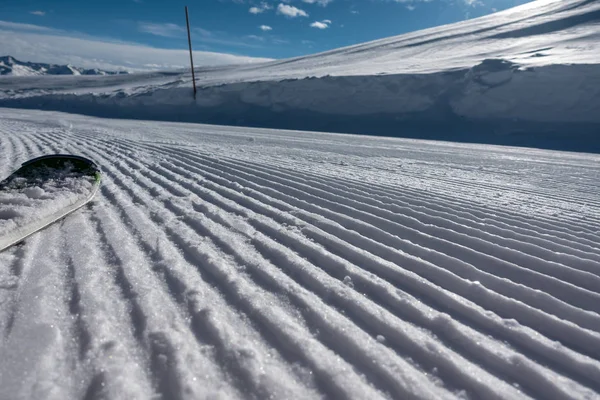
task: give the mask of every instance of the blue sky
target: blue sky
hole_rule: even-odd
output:
[[[2,0],[0,20],[24,27],[40,26],[68,35],[139,44],[163,49],[185,49],[187,45],[185,33],[184,5],[189,5],[195,50],[268,58],[283,58],[313,53],[485,15],[525,3],[530,0],[281,0],[277,1],[269,0],[112,0],[92,1],[70,0]]]

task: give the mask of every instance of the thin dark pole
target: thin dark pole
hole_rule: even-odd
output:
[[[189,7],[185,6],[186,21],[188,38],[189,49],[190,55],[191,71],[192,75],[193,87],[194,99],[196,98],[196,94],[197,90],[196,91],[195,75],[193,62],[192,47],[190,29],[188,12],[188,8]]]

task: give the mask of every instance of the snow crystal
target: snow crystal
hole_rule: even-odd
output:
[[[38,187],[30,187],[23,189],[23,193],[28,197],[34,199],[38,199],[42,197],[45,193],[44,189],[42,187],[36,186]]]
[[[343,279],[343,283],[347,286],[351,288],[354,288],[354,285],[352,280],[350,276],[345,276]]]

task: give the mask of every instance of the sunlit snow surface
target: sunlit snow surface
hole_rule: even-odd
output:
[[[94,159],[103,169],[104,181],[94,201],[65,220],[0,254],[0,399],[134,398],[350,398],[593,399],[600,395],[600,156],[546,151],[381,138],[93,118],[35,111],[0,110],[0,172],[4,177],[20,162],[41,154],[69,152]]]

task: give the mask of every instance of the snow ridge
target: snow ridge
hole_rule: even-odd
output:
[[[55,113],[0,110],[0,149],[7,159],[0,172],[8,174],[9,165],[40,154],[70,152],[93,158],[103,169],[104,181],[96,200],[82,211],[0,255],[0,398],[205,398],[389,398],[590,399],[600,396],[600,206],[597,183],[600,173],[598,156],[543,151],[353,136],[133,121],[113,121]]]

